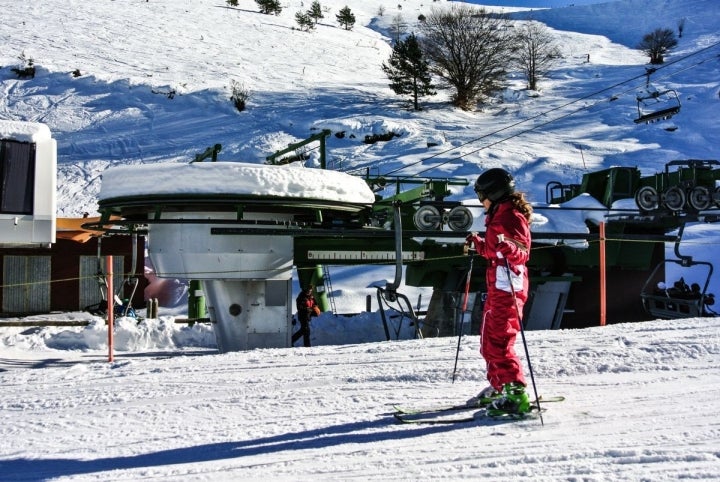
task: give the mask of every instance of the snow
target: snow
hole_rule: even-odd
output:
[[[526,91],[522,77],[513,73],[501,99],[469,113],[450,108],[446,91],[422,100],[424,111],[412,112],[388,87],[380,66],[391,54],[387,28],[398,13],[412,26],[420,14],[447,4],[409,0],[394,4],[373,0],[349,4],[358,21],[352,32],[338,29],[333,17],[346,1],[323,0],[329,11],[313,33],[294,30],[294,13],[310,3],[290,0],[279,17],[259,15],[252,1],[233,9],[209,0],[0,1],[5,20],[0,25],[0,119],[46,123],[58,146],[58,217],[96,215],[99,197],[147,192],[147,178],[135,174],[178,169],[202,173],[209,164],[188,163],[209,146],[222,143],[218,164],[236,163],[228,169],[256,171],[267,156],[324,129],[345,135],[328,137],[328,166],[336,171],[389,175],[475,178],[482,169],[501,166],[509,169],[534,203],[543,205],[546,182],[579,183],[582,174],[614,166],[637,166],[645,175],[662,171],[666,162],[677,159],[717,159],[718,52],[720,12],[714,0],[665,0],[660,9],[654,0],[494,2],[494,9],[546,22],[561,42],[564,56],[535,93]],[[580,330],[530,331],[526,338],[539,394],[567,396],[564,403],[547,406],[543,425],[537,420],[508,423],[482,421],[458,426],[407,426],[393,423],[392,403],[414,406],[464,401],[486,385],[477,335],[461,338],[456,382],[451,381],[458,338],[412,339],[414,329],[403,319],[391,319],[392,340],[387,342],[376,312],[336,317],[325,313],[313,322],[313,347],[217,354],[210,326],[180,324],[182,304],[149,320],[120,319],[115,330],[115,361],[108,362],[107,333],[102,320],[86,313],[50,314],[17,321],[87,321],[88,327],[0,327],[0,480],[347,480],[493,479],[498,480],[712,480],[720,478],[720,425],[710,412],[720,394],[719,335],[717,317],[611,325]],[[657,27],[673,28],[685,17],[684,37],[650,81],[656,87],[677,89],[683,106],[680,115],[656,124],[635,125],[635,94],[645,92],[646,57],[634,48],[643,33]],[[362,312],[368,296],[394,276],[392,266],[330,268],[339,313]],[[607,214],[592,199],[578,198],[572,215],[558,217],[536,210],[533,232],[576,232]],[[369,194],[340,172],[317,172],[313,148],[302,174],[312,176],[320,196],[356,196],[365,203]],[[717,264],[720,239],[716,222],[687,227],[680,253]],[[232,80],[246,86],[251,94],[246,111],[239,113],[229,100]],[[37,71],[35,78],[19,80],[9,69],[32,57]],[[451,198],[479,211],[470,186],[456,189]],[[264,190],[288,188],[292,165],[271,183],[257,183]],[[363,144],[364,136],[391,132],[402,134],[388,143]],[[427,305],[430,291],[402,286],[400,292]],[[720,294],[720,277],[714,272],[709,291]],[[23,126],[19,133],[29,140],[40,131]],[[472,229],[483,230],[479,214]]]
[[[309,480],[481,480],[575,480],[626,481],[717,480],[720,461],[717,445],[720,426],[712,411],[720,392],[720,341],[715,318],[611,325],[580,330],[531,331],[526,335],[539,393],[547,395],[563,394],[567,401],[547,406],[543,419],[506,423],[485,421],[449,426],[397,425],[391,415],[393,403],[418,406],[463,401],[484,386],[484,371],[477,357],[478,336],[462,338],[456,383],[450,381],[457,339],[441,338],[313,347],[309,349],[272,349],[222,354],[195,347],[172,352],[148,350],[120,354],[113,363],[106,363],[99,351],[4,350],[0,364],[3,389],[0,399],[0,467],[4,480]]]
[[[52,137],[47,125],[39,123],[14,121],[5,121],[0,124],[0,139],[12,139],[21,142],[25,142],[36,143],[48,140]]]
[[[169,164],[165,163],[135,166],[119,166],[108,169],[103,175],[103,182],[98,199],[103,200],[124,196],[142,196],[162,194],[211,194],[215,195],[228,194],[236,194],[260,196],[279,196],[365,204],[370,206],[375,200],[375,195],[365,181],[359,177],[340,172],[311,168],[250,164],[238,162],[222,162],[202,163],[188,164]]]

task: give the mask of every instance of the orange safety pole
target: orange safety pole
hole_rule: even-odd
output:
[[[113,276],[113,256],[107,256],[106,261],[107,295],[106,293],[107,303],[107,315],[108,337],[108,361],[113,362],[113,342],[114,320],[114,299]]]
[[[600,221],[599,228],[599,245],[600,267],[600,326],[606,326],[606,250],[605,227],[605,223]]]

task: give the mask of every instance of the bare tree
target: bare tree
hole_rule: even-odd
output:
[[[538,80],[547,73],[553,64],[560,57],[560,52],[549,30],[539,22],[531,21],[520,26],[516,33],[512,59],[523,72],[528,82],[528,89],[533,90],[537,89]]]
[[[455,5],[448,10],[433,10],[419,26],[421,32],[423,49],[431,65],[431,71],[454,89],[453,104],[465,110],[471,109],[477,101],[501,88],[509,64],[510,42],[511,37],[507,29],[507,20],[504,16],[491,15],[484,9],[478,9],[464,5]]]
[[[407,31],[408,26],[403,17],[402,14],[399,13],[393,17],[390,25],[389,30],[392,36],[394,43],[396,44],[400,41],[402,37]]]
[[[650,63],[654,65],[664,63],[664,55],[678,44],[673,31],[670,29],[663,29],[659,28],[654,31],[645,35],[638,47],[638,48],[646,53],[650,58]]]
[[[678,22],[678,37],[681,38],[682,38],[685,26],[686,21],[686,17],[682,17]]]

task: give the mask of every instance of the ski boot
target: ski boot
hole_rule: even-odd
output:
[[[467,405],[469,406],[486,407],[492,402],[498,398],[501,397],[502,393],[498,391],[492,386],[488,386],[482,390],[475,396],[471,398],[467,401]]]
[[[518,382],[512,382],[504,385],[501,396],[492,401],[487,407],[487,414],[491,416],[502,416],[506,415],[515,416],[521,416],[531,411],[530,399],[525,391],[524,385]]]

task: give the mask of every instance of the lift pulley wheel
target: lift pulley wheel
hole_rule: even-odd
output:
[[[682,210],[684,205],[686,201],[686,197],[684,192],[680,187],[674,186],[669,188],[663,193],[662,200],[663,205],[672,211],[678,211]]]
[[[454,231],[468,231],[473,223],[473,217],[471,211],[464,206],[456,206],[450,210],[447,221],[449,228]]]
[[[646,211],[653,211],[658,209],[660,204],[660,198],[657,192],[653,187],[649,186],[644,186],[638,190],[635,196],[635,200],[637,205],[641,210]]]
[[[426,205],[420,207],[415,213],[413,219],[415,226],[422,231],[427,231],[438,230],[442,223],[442,218],[439,211],[436,207],[430,205]]]
[[[689,205],[698,211],[707,210],[711,205],[713,200],[712,195],[709,189],[703,186],[695,186],[690,192],[688,197],[688,201]]]

